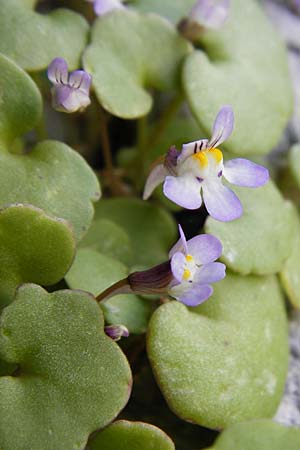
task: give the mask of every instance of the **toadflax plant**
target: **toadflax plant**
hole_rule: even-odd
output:
[[[290,56],[297,57],[297,33],[285,26],[299,21],[298,2],[246,0],[127,0],[71,0],[62,8],[50,1],[0,0],[0,293],[0,450],[300,450],[299,332],[300,284],[300,184],[299,101],[296,70],[290,78],[286,46],[277,30],[286,38]],[[273,11],[284,10],[284,20]]]

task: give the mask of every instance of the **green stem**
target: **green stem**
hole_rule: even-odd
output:
[[[174,116],[177,112],[183,100],[183,95],[181,91],[172,99],[162,114],[157,124],[154,128],[147,141],[147,145],[146,146],[147,150],[157,144],[168,126],[170,121]]]
[[[99,127],[100,131],[101,146],[102,148],[105,166],[106,172],[106,177],[108,181],[110,191],[111,191],[112,195],[121,196],[125,195],[124,189],[123,189],[121,180],[116,174],[113,162],[109,137],[108,128],[107,118],[105,113],[101,107],[100,110],[100,123]]]
[[[183,100],[183,95],[181,91],[172,99],[163,112],[159,120],[148,137],[146,132],[147,126],[147,121],[145,117],[141,118],[138,123],[137,138],[138,157],[137,172],[137,176],[136,189],[139,191],[144,181],[145,175],[146,157],[149,150],[158,143],[169,124],[172,119],[177,112]]]
[[[107,118],[104,112],[101,107],[101,114],[99,127],[100,127],[101,146],[102,148],[105,165],[108,174],[110,178],[113,178],[114,170],[111,151],[110,142],[109,138],[107,122]]]

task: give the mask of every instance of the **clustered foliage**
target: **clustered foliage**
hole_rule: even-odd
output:
[[[300,147],[295,136],[288,137],[287,150],[279,158],[271,152],[277,145],[293,113],[293,95],[286,48],[258,0],[219,0],[217,10],[206,0],[136,0],[124,4],[118,0],[70,1],[0,0],[0,376],[0,450],[176,450],[284,450],[300,450],[300,428],[281,425],[272,420],[283,396],[289,360],[288,315],[300,306]]]

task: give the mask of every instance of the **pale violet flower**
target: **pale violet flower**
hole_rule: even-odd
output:
[[[50,64],[48,68],[48,77],[53,85],[51,90],[52,94],[52,104],[55,109],[62,112],[71,113],[84,110],[90,103],[89,92],[92,78],[90,74],[82,70],[78,70],[68,73],[68,64],[63,58],[57,57]]]
[[[230,4],[230,0],[197,0],[197,1],[191,10],[189,14],[188,19],[206,28],[216,29],[221,28],[227,19],[229,15]]]
[[[219,240],[214,236],[207,234],[199,235],[187,241],[181,227],[179,226],[180,238],[170,251],[168,261],[153,267],[147,270],[133,273],[123,280],[119,281],[102,293],[97,298],[98,301],[104,301],[112,296],[123,293],[168,295],[174,298],[188,306],[196,306],[202,303],[212,295],[213,291],[211,284],[224,278],[226,267],[223,263],[215,262],[221,255],[222,251],[222,246]]]
[[[164,159],[164,163],[157,165],[150,173],[146,182],[143,198],[147,199],[158,185],[163,182],[163,192],[166,197],[177,204],[188,209],[198,209],[202,203],[202,197],[208,213],[214,218],[221,221],[231,221],[240,217],[243,211],[241,203],[235,193],[222,183],[223,176],[230,183],[240,186],[254,188],[264,185],[269,180],[269,174],[267,169],[246,159],[240,158],[233,159],[224,163],[222,151],[218,148],[232,133],[234,120],[233,112],[231,106],[223,106],[218,113],[213,126],[211,140],[204,139],[184,144],[180,153],[172,146]]]
[[[108,336],[115,341],[117,341],[121,339],[123,337],[127,337],[129,336],[129,332],[127,328],[123,325],[107,325],[109,326],[105,326],[104,330],[107,336]]]
[[[169,254],[173,278],[169,284],[168,289],[168,294],[183,303],[189,306],[196,306],[202,303],[210,297],[213,292],[212,283],[219,281],[225,277],[226,266],[219,262],[214,261],[221,256],[222,250],[222,246],[219,240],[214,236],[207,234],[199,235],[187,241],[181,227],[179,225],[180,239],[171,250]]]
[[[101,16],[113,10],[118,9],[124,9],[125,7],[122,2],[123,1],[117,0],[86,0],[88,1],[92,3],[93,3],[94,11],[96,15]]]

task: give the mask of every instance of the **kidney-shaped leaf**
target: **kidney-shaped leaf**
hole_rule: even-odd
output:
[[[270,181],[266,186],[255,189],[233,187],[242,202],[244,211],[240,219],[230,222],[221,222],[209,217],[206,222],[205,227],[206,232],[213,234],[220,239],[223,245],[223,253],[221,258],[231,270],[244,274],[271,274],[281,270],[285,261],[291,253],[295,232],[295,222],[291,204],[283,200],[282,196],[274,184]]]
[[[93,207],[92,203],[100,198],[100,188],[97,178],[91,169],[80,155],[64,144],[54,141],[44,141],[31,150],[24,153],[13,153],[14,149],[13,140],[32,127],[38,122],[41,105],[41,98],[34,83],[30,80],[26,73],[5,57],[0,56],[0,72],[5,75],[0,77],[1,108],[0,113],[0,177],[1,181],[0,198],[0,208],[10,203],[29,203],[42,209],[47,213],[68,220],[74,229],[78,241],[86,231],[92,220],[93,214]]]
[[[62,279],[72,263],[75,251],[75,240],[70,226],[66,221],[48,216],[41,210],[29,205],[16,204],[0,210],[0,302],[2,306],[12,300],[15,288],[20,284],[26,282],[33,282],[45,285],[53,284]]]
[[[296,308],[300,308],[300,220],[299,213],[296,208],[293,208],[293,213],[295,221],[296,226],[296,230],[295,235],[293,241],[291,253],[289,257],[286,261],[280,273],[281,282],[286,292],[288,297],[292,304]]]
[[[65,144],[55,141],[43,141],[32,150],[24,155],[10,153],[0,148],[0,177],[1,181],[0,200],[0,206],[16,202],[29,203],[41,208],[46,212],[60,218],[66,219],[73,227],[77,239],[79,240],[86,231],[92,220],[94,211],[92,202],[97,201],[100,195],[98,180],[82,157]]]
[[[161,15],[165,17],[174,23],[178,22],[181,18],[186,17],[189,13],[191,9],[196,2],[195,0],[141,0],[137,0],[132,4],[136,9],[142,12],[147,12],[155,13]]]
[[[38,121],[40,117],[42,109],[42,102],[40,93],[36,85],[28,75],[14,63],[4,56],[0,54],[0,69],[1,73],[0,84],[1,99],[0,118],[0,141],[11,143],[16,136],[20,136],[34,127]]]
[[[172,410],[183,419],[211,428],[219,429],[236,422],[254,418],[273,417],[283,392],[288,360],[287,322],[283,299],[276,277],[244,277],[227,274],[225,280],[215,285],[215,292],[211,298],[201,306],[189,310],[186,306],[174,301],[161,306],[153,315],[149,325],[148,353],[154,373],[163,394]]]
[[[93,75],[93,84],[98,98],[103,107],[116,116],[132,119],[146,115],[150,111],[152,104],[152,97],[147,91],[148,87],[170,92],[179,88],[180,72],[182,60],[190,50],[189,43],[179,36],[173,26],[159,16],[151,15],[141,15],[132,11],[124,10],[113,12],[97,19],[93,25],[92,34],[92,40],[84,55],[84,65],[86,70]]]
[[[74,263],[66,276],[66,280],[69,286],[74,289],[82,289],[92,293],[96,296],[115,283],[128,275],[129,271],[124,265],[115,259],[100,253],[92,249],[87,248],[78,250]],[[130,294],[122,294],[113,297],[104,302],[100,303],[107,323],[112,324],[122,324],[126,326],[130,333],[142,333],[146,331],[147,325],[153,308],[152,302]]]
[[[110,256],[122,262],[127,265],[130,265],[132,261],[132,246],[130,238],[123,228],[110,220],[103,219],[99,219],[93,221],[87,233],[80,243],[80,248],[88,248],[96,250],[103,254]]]
[[[127,402],[131,388],[131,375],[129,366],[125,357],[117,345],[103,331],[103,317],[100,309],[92,297],[85,293],[77,291],[59,291],[49,294],[37,285],[23,285],[17,292],[16,300],[3,311],[1,318],[0,355],[5,361],[18,363],[20,374],[14,377],[0,377],[0,446],[2,450],[59,450],[83,450],[90,433],[112,421]]]
[[[253,421],[234,425],[225,430],[218,438],[213,447],[207,450],[292,450],[299,450],[300,444],[300,428],[283,426],[270,420],[262,420],[260,421]]]
[[[58,56],[65,58],[68,62],[71,68],[75,68],[79,65],[80,56],[87,42],[88,30],[88,25],[81,15],[66,9],[58,9],[48,14],[40,14],[34,11],[34,7],[37,1],[19,0],[0,0],[0,52],[6,55],[12,59],[20,66],[26,70],[33,71],[43,69],[48,66],[52,59]]]
[[[175,222],[171,215],[161,208],[147,202],[137,199],[116,198],[118,199],[104,199],[97,204],[95,212],[96,219],[103,218],[109,219],[122,227],[128,234],[131,240],[133,251],[133,265],[153,265],[164,261],[167,257],[168,252],[170,248],[175,242],[177,235],[177,231]]]
[[[90,444],[90,449],[93,450],[175,450],[174,444],[168,436],[160,429],[152,425],[141,422],[131,422],[124,420],[120,420],[110,425],[105,429],[97,434]]]
[[[183,71],[183,83],[190,106],[201,126],[207,133],[209,138],[213,121],[221,105],[228,104],[232,105],[235,115],[235,124],[234,131],[226,147],[229,151],[239,154],[265,154],[277,143],[292,112],[292,104],[291,85],[284,46],[273,28],[255,0],[231,0],[229,19],[221,30],[205,32],[199,39],[199,43],[205,51],[196,51],[187,58]],[[255,32],[252,31],[255,23]]]
[[[289,164],[290,170],[297,184],[297,186],[300,190],[300,144],[295,144],[297,145],[293,145],[289,153]]]

